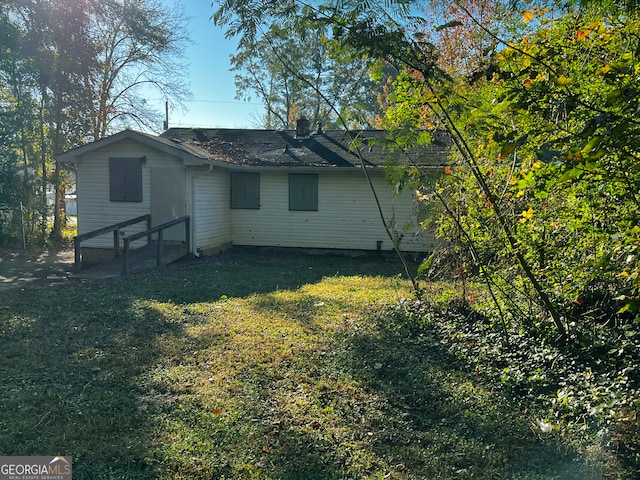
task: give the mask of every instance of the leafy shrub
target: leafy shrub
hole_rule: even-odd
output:
[[[526,330],[510,331],[508,339],[495,327],[490,319],[459,300],[442,303],[436,303],[423,300],[404,300],[391,308],[392,319],[416,337],[420,331],[430,331],[450,353],[493,387],[509,393],[516,403],[515,408],[540,412],[544,419],[542,429],[546,426],[578,439],[586,446],[591,442],[605,438],[606,447],[619,454],[619,461],[631,470],[640,468],[640,431],[636,414],[640,404],[640,335],[630,323],[622,336],[614,333],[613,329],[602,328],[590,333],[572,337],[570,342],[549,342]]]

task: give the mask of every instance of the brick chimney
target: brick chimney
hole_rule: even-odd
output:
[[[298,119],[296,123],[296,138],[300,139],[303,138],[308,138],[310,135],[310,121],[303,117]]]

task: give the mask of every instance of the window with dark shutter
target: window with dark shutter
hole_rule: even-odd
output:
[[[318,174],[289,174],[289,210],[296,211],[318,211]]]
[[[131,158],[121,157],[109,158],[109,173],[110,195],[110,201],[115,202],[142,202],[143,197],[142,192],[142,165],[144,157]]]
[[[260,177],[259,173],[232,172],[231,175],[231,208],[236,209],[260,209]]]

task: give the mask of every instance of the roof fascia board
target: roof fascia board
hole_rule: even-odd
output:
[[[282,166],[275,165],[271,166],[257,165],[244,165],[226,164],[226,168],[231,171],[271,172],[303,173],[337,172],[347,172],[349,171],[354,172],[361,171],[361,167],[334,167],[312,166],[303,167],[280,165]],[[373,170],[377,170],[380,168],[376,168]]]
[[[257,172],[263,172],[310,173],[318,173],[327,172],[334,173],[339,172],[343,173],[348,172],[362,172],[362,166],[345,167],[311,166],[301,167],[297,166],[275,165],[270,166],[258,165],[241,165],[224,162],[210,161],[215,168],[219,168],[230,171],[240,172],[244,171]],[[385,166],[374,166],[376,167],[366,166],[368,172],[385,172]],[[436,171],[445,167],[441,166],[433,166],[429,165],[420,167],[428,171]]]
[[[179,146],[174,147],[152,137],[133,130],[125,130],[105,138],[76,148],[56,156],[57,160],[62,163],[78,163],[81,157],[95,150],[106,147],[123,140],[134,140],[151,147],[180,158],[185,166],[197,166],[215,164],[214,161],[196,156],[179,148]]]

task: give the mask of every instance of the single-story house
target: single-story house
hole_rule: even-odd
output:
[[[189,250],[195,254],[216,252],[234,245],[353,250],[392,250],[393,246],[384,228],[371,186],[378,197],[386,223],[402,238],[401,249],[408,252],[431,251],[434,237],[416,227],[406,230],[405,225],[415,223],[415,195],[411,192],[396,193],[385,177],[384,165],[391,155],[375,141],[384,137],[385,131],[367,130],[354,133],[336,130],[310,131],[303,121],[296,131],[228,129],[171,128],[158,136],[127,129],[111,136],[66,152],[57,157],[60,162],[76,164],[78,233],[82,234],[149,213],[154,226],[188,214],[190,233],[187,237],[179,225],[163,239],[189,240]],[[437,137],[431,145],[412,152],[413,160],[436,174],[443,171],[448,147],[444,137]],[[106,235],[83,242],[83,254],[114,248],[113,239]],[[134,234],[144,230],[145,225],[131,225],[125,235]],[[371,181],[371,185],[363,171],[363,165]]]

